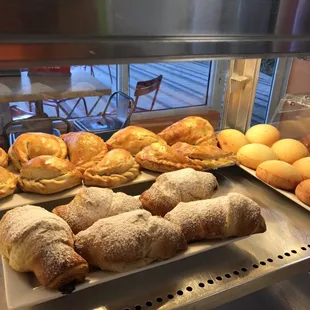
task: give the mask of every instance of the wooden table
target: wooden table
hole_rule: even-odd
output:
[[[23,72],[20,77],[4,77],[0,78],[0,132],[5,124],[11,120],[9,105],[10,102],[31,101],[35,102],[36,108],[36,112],[39,116],[43,116],[43,100],[56,100],[95,96],[103,96],[111,94],[111,88],[103,84],[87,72],[77,72],[73,71],[71,76],[28,76],[27,72]]]

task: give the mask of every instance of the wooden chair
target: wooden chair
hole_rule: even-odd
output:
[[[134,107],[135,105],[135,110],[138,109],[147,111],[147,109],[136,106],[138,105],[138,101],[141,96],[144,96],[154,92],[154,94],[151,105],[149,110],[151,111],[153,108],[156,101],[157,96],[161,83],[163,76],[164,75],[159,75],[159,76],[151,80],[145,81],[141,81],[137,82],[136,87],[134,94],[135,98]]]

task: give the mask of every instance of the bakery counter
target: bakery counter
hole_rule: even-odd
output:
[[[207,309],[216,307],[293,276],[308,271],[310,262],[310,215],[307,211],[247,174],[238,167],[231,167],[215,171],[220,186],[216,196],[234,192],[238,192],[253,198],[262,208],[262,213],[266,221],[267,229],[265,233],[251,236],[238,241],[232,244],[164,265],[101,284],[31,308],[31,310],[66,309],[198,309]]]

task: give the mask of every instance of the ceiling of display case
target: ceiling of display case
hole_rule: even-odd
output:
[[[1,1],[0,10],[5,13],[0,20],[0,65],[8,67],[33,64],[40,65],[67,63],[120,63],[223,57],[238,57],[275,56],[293,54],[310,54],[310,1],[303,0],[155,0],[29,0]]]

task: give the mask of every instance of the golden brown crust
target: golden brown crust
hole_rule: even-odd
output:
[[[21,170],[17,185],[25,192],[32,192],[42,194],[53,194],[73,187],[80,184],[82,180],[82,175],[68,160],[62,159],[52,156],[42,156],[38,156],[27,162]]]
[[[243,133],[237,130],[233,129],[227,129],[220,131],[217,136],[217,139],[221,148],[222,149],[227,152],[232,152],[236,154],[238,154],[237,153],[241,147],[250,143],[246,137]]]
[[[199,165],[206,169],[217,169],[217,168],[230,166],[235,164],[237,160],[235,155],[232,153],[226,152],[214,145],[202,144],[204,145],[191,145],[187,143],[182,142],[178,142],[171,147],[181,154],[188,157],[193,160]]]
[[[25,163],[31,159],[41,155],[47,155],[54,156],[60,158],[66,158],[67,154],[67,148],[65,142],[60,138],[53,135],[48,134],[44,133],[26,133],[19,136],[9,150],[9,156],[11,161],[14,168],[19,171]]]
[[[120,148],[125,149],[133,155],[135,155],[139,152],[145,147],[153,143],[160,142],[158,143],[167,144],[164,140],[154,133],[144,128],[136,126],[129,126],[120,130],[113,134],[111,138],[106,142],[109,148],[109,149],[113,149]]]
[[[189,144],[195,145],[202,144],[206,143],[207,144],[217,145],[217,140],[215,136],[214,130],[211,124],[207,120],[197,116],[189,116],[173,124],[162,131],[158,135],[166,141],[170,146],[178,142],[185,142]]]
[[[2,167],[0,167],[0,199],[1,199],[10,195],[13,194],[16,188],[17,181],[17,177],[6,169]]]
[[[302,201],[304,203],[308,205],[310,205],[310,179],[309,179],[302,181],[296,188],[295,193],[298,199]]]
[[[129,152],[123,149],[115,149],[108,152],[98,164],[94,167],[86,170],[84,174],[84,181],[86,185],[90,185],[104,187],[114,187],[128,182],[136,178],[139,174],[139,166],[138,164]]]
[[[70,161],[79,171],[84,172],[88,168],[95,166],[105,155],[108,151],[106,143],[98,136],[94,134],[86,132],[72,132],[62,135],[61,137],[67,145],[69,158]]]
[[[8,165],[8,155],[0,146],[0,166],[6,168]]]
[[[135,158],[142,168],[158,172],[166,172],[173,171],[185,168],[192,168],[196,170],[202,170],[202,167],[186,156],[180,154],[172,148],[167,145],[165,145],[158,143],[154,143],[149,146],[145,147],[142,151],[137,154]]]

